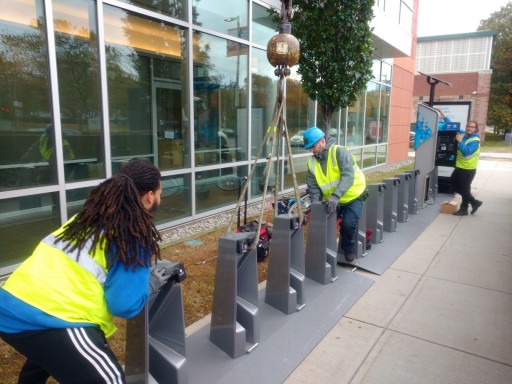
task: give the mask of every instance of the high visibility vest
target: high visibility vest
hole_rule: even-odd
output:
[[[332,145],[328,150],[326,175],[323,171],[320,163],[313,155],[308,163],[308,167],[315,178],[318,185],[322,192],[324,200],[327,200],[331,195],[339,183],[341,176],[341,171],[338,165],[337,158],[337,145]],[[354,181],[352,185],[343,196],[340,197],[339,201],[342,205],[349,202],[360,196],[364,191],[366,187],[366,183],[364,174],[357,165],[354,155],[352,157],[353,161]]]
[[[64,251],[65,241],[54,244],[55,237],[64,229],[62,227],[41,241],[30,257],[11,275],[2,288],[21,300],[38,309],[57,318],[70,322],[98,324],[107,337],[113,334],[116,329],[113,323],[113,315],[108,311],[103,287],[107,274],[107,259],[101,244],[97,244],[94,258],[90,255],[91,239],[85,246],[81,253],[78,261],[76,262],[77,250],[72,252]]]
[[[469,170],[476,169],[479,161],[480,144],[477,149],[473,154],[466,156],[463,155],[461,149],[457,149],[456,167],[458,168],[465,169]],[[471,142],[476,141],[480,142],[480,138],[477,136],[468,138],[465,142],[466,145]]]

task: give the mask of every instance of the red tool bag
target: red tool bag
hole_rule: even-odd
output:
[[[258,242],[257,247],[257,261],[260,262],[264,260],[269,254],[270,245],[272,233],[270,228],[268,224],[262,224],[260,229]],[[241,226],[237,229],[237,232],[256,232],[258,227],[258,221],[254,220]]]

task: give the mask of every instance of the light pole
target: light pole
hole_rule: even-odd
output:
[[[236,74],[235,91],[235,108],[239,106],[239,81],[240,59],[240,43],[236,41],[237,49]],[[224,19],[225,22],[229,22],[236,21],[237,25],[237,37],[240,38],[240,16],[234,16],[236,17],[231,17]]]

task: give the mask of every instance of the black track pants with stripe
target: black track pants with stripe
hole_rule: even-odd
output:
[[[82,383],[125,383],[124,373],[115,356],[110,349],[102,331],[95,327],[85,327],[81,328],[51,329],[39,331],[28,331],[12,334],[0,333],[0,337],[28,359],[19,374],[19,384],[44,384],[50,375],[60,383],[65,384],[71,383],[75,384]]]

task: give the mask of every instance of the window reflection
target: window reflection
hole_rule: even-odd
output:
[[[56,202],[59,200],[57,194],[42,194],[34,196],[25,196],[8,199],[0,200],[0,245],[2,252],[0,259],[0,268],[8,266],[22,261],[30,255],[40,240],[44,237],[51,231],[59,228],[59,217]]]
[[[363,162],[363,168],[365,168],[372,167],[376,165],[376,146],[372,146],[370,147],[364,147],[363,150],[363,159],[362,164]]]
[[[226,24],[231,22],[226,19],[233,19],[237,18],[241,29],[239,36],[247,40],[248,38],[248,32],[247,28],[248,22],[248,0],[224,0],[220,2],[217,0],[202,0],[195,3],[195,9],[196,13],[194,19],[195,24],[200,25],[206,28],[212,29],[218,32],[232,34],[227,31],[228,28],[236,28],[236,25],[232,25]]]
[[[369,82],[367,86],[366,103],[366,112],[365,121],[366,129],[365,144],[373,144],[378,142],[382,140],[382,128],[380,120],[379,122],[380,90],[380,85],[372,82]]]
[[[105,176],[102,143],[102,131],[98,63],[98,48],[94,0],[53,0],[55,39],[57,54],[57,69],[58,69],[62,135],[65,166],[65,175],[66,181],[75,181]]]
[[[157,0],[159,1],[151,0],[119,0],[125,3],[130,4],[136,5],[147,9],[159,12],[178,19],[186,20],[187,14],[187,0]]]
[[[50,164],[39,152],[39,140],[45,131],[45,126],[53,122],[50,94],[45,29],[45,18],[35,1],[26,1],[16,0],[3,7],[0,16],[0,190],[5,190],[56,183],[56,172],[55,163]],[[53,138],[45,143],[53,148]]]
[[[387,159],[387,146],[385,145],[381,145],[377,147],[377,165],[385,164]]]
[[[389,122],[390,100],[391,87],[381,85],[381,90],[380,101],[381,99],[380,108],[380,114],[379,118],[381,123],[382,129],[382,139],[379,141],[382,143],[386,143],[388,140]]]
[[[186,38],[185,30],[173,25],[144,18],[116,8],[105,6],[105,37],[109,99],[110,123],[113,172],[117,172],[122,162],[130,157],[150,157],[161,170],[184,168],[190,165],[189,156],[190,151],[187,145],[190,132],[190,121],[186,83],[187,79]]]
[[[267,61],[266,51],[254,49],[251,63],[252,83],[251,136],[251,154],[253,157],[257,156],[258,150],[267,132],[267,128],[271,125],[277,94],[277,78],[274,73],[274,67]],[[261,153],[260,158],[265,157],[270,149],[264,148]]]
[[[294,168],[296,175],[297,184],[301,185],[306,183],[307,164],[311,156],[304,156],[306,157],[293,158],[293,162]],[[293,188],[293,178],[291,174],[291,169],[285,165],[284,184],[284,189],[288,189]]]
[[[288,129],[292,146],[292,152],[304,152],[302,137],[305,130],[313,126],[315,113],[315,103],[309,99],[308,95],[303,90],[300,81],[300,76],[296,73],[297,68],[291,68],[292,75],[286,78],[286,116]]]
[[[277,25],[273,22],[271,17],[268,12],[268,9],[256,3],[252,3],[252,42],[266,46],[271,37],[277,33]]]
[[[197,166],[224,163],[246,158],[247,116],[247,60],[248,46],[241,44],[234,49],[228,40],[201,33],[195,33],[194,40],[194,129],[195,161]]]
[[[206,212],[213,209],[223,207],[230,204],[236,204],[244,182],[244,177],[247,176],[247,167],[231,167],[201,172],[196,173],[195,183],[196,193],[196,205],[198,213]]]
[[[163,224],[173,220],[176,220],[190,216],[192,212],[191,203],[191,178],[189,174],[182,174],[184,175],[179,175],[162,178],[162,186],[163,190],[161,196],[161,203],[159,207],[155,212],[154,217],[155,224]]]
[[[348,108],[347,119],[347,125],[346,146],[358,146],[363,145],[364,133],[364,102],[365,94],[366,93],[362,92],[354,104]]]

